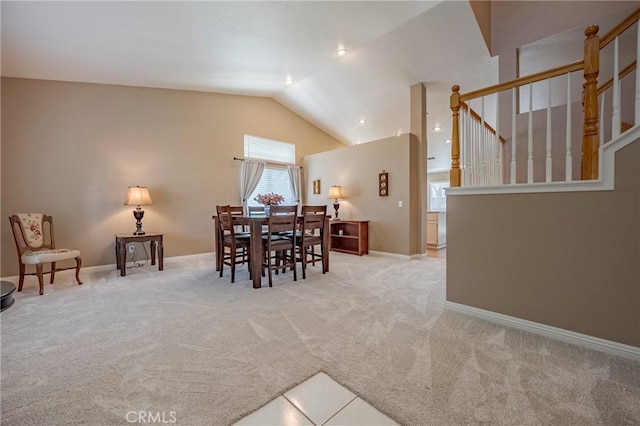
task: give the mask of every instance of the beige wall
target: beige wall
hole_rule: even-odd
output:
[[[144,230],[165,232],[165,257],[213,251],[213,225],[211,217],[217,203],[240,203],[238,179],[240,164],[233,157],[243,157],[243,133],[295,143],[298,161],[310,154],[344,147],[341,143],[273,100],[265,98],[173,90],[7,78],[2,78],[2,97],[2,276],[17,275],[17,259],[7,217],[14,212],[41,211],[54,216],[58,244],[81,249],[84,265],[114,264],[114,233],[133,232],[135,225],[131,207],[122,205],[129,185],[149,186],[154,205],[145,208]]]
[[[469,0],[472,9],[488,50],[491,52],[491,0]]]
[[[447,208],[447,300],[634,346],[640,345],[640,201],[640,140],[616,153],[615,191],[497,195],[448,195]]]
[[[412,254],[410,234],[410,210],[415,208],[421,214],[420,205],[415,206],[411,201],[411,186],[418,183],[411,182],[410,153],[417,150],[417,140],[408,134],[392,137],[347,148],[307,156],[304,160],[304,171],[307,181],[307,201],[311,204],[326,204],[333,213],[332,201],[326,198],[330,185],[341,185],[346,199],[340,202],[339,216],[342,220],[370,220],[369,245],[371,250],[408,255]],[[389,172],[389,197],[379,197],[378,192],[378,175],[383,170]],[[321,179],[322,191],[321,195],[312,195],[311,182],[317,179]],[[403,207],[398,207],[398,201],[403,201]]]

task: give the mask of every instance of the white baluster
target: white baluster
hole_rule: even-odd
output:
[[[496,163],[496,170],[495,179],[498,186],[503,184],[502,174],[503,170],[503,154],[502,145],[500,140],[499,125],[500,111],[499,107],[500,93],[496,93],[496,117],[495,136],[495,140],[494,142],[497,150]]]
[[[532,94],[532,84],[534,83],[529,83],[529,101],[528,124],[528,146],[527,169],[527,183],[533,183],[533,122],[532,124],[533,119],[532,114],[533,116],[532,107],[533,109]]]
[[[486,163],[485,159],[486,155],[486,147],[487,143],[486,138],[484,114],[484,97],[485,96],[481,97],[480,118],[480,133],[481,137],[480,142],[480,176],[481,186],[486,186]]]
[[[598,122],[599,128],[599,137],[600,145],[603,145],[605,136],[604,133],[604,111],[605,95],[605,91],[603,91],[601,95],[600,102],[600,111],[599,124]]]
[[[552,182],[552,160],[551,149],[552,145],[551,124],[551,79],[549,78],[547,79],[548,85],[548,92],[547,115],[546,140],[546,160],[545,167],[546,171],[545,180],[547,182]]]
[[[637,47],[636,56],[636,69],[635,73],[636,77],[635,87],[636,91],[635,94],[635,119],[634,126],[640,125],[640,22],[637,25],[637,38],[636,49]]]
[[[571,129],[572,125],[571,121],[572,117],[571,110],[571,73],[567,73],[567,96],[566,100],[567,104],[566,129],[566,147],[565,170],[565,180],[568,182],[572,181],[572,158],[571,147],[572,143],[571,139],[572,135]]]
[[[469,129],[468,114],[465,109],[464,122],[464,136],[465,134],[464,141],[464,151],[465,153],[463,167],[464,165],[464,172],[465,186],[471,186],[469,171]]]
[[[619,75],[619,66],[618,37],[616,37],[614,43],[614,64],[613,87],[613,105],[612,128],[612,140],[616,138],[620,134],[621,128],[620,105],[620,98]]]
[[[512,127],[511,150],[511,160],[510,181],[511,185],[516,183],[516,127],[516,90],[518,90],[515,86],[512,90]]]
[[[460,127],[459,131],[460,137],[460,159],[461,181],[463,187],[469,186],[467,184],[465,167],[466,155],[465,149],[466,137],[466,121],[465,110],[461,106],[460,111],[460,118],[459,123]]]
[[[465,170],[466,182],[467,186],[472,186],[471,177],[471,173],[470,160],[471,156],[470,145],[470,137],[471,139],[470,129],[469,116],[468,111],[465,110],[465,166]]]

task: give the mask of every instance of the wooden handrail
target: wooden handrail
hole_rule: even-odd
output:
[[[497,84],[486,88],[460,95],[460,100],[465,101],[488,95],[524,85],[580,70],[584,68],[584,61],[578,61],[573,63],[552,69],[516,79],[509,82]]]
[[[470,109],[470,115],[477,120],[477,121],[482,122],[482,118],[481,117],[477,112],[468,106],[466,102],[461,102],[461,107],[466,110],[469,111]],[[497,133],[495,129],[485,121],[484,123],[484,127],[488,130],[494,135],[497,135]],[[501,143],[505,143],[506,141],[502,136],[498,135],[500,141]]]
[[[630,27],[637,21],[640,19],[640,8],[635,11],[619,24],[604,36],[600,38],[600,44],[599,42],[600,49],[602,49],[614,40],[618,36]]]
[[[620,80],[629,74],[635,69],[636,69],[637,61],[633,61],[633,62],[623,69],[619,74],[619,80]],[[605,83],[599,88],[598,89],[598,95],[601,95],[600,94],[608,89],[613,86],[613,78],[610,79],[610,80]]]

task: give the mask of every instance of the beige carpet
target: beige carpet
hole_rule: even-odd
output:
[[[38,296],[36,280],[30,277],[13,307],[1,314],[1,425],[127,425],[127,412],[164,413],[168,421],[172,412],[180,425],[228,425],[321,370],[397,421],[409,425],[501,424],[604,425],[640,424],[640,364],[443,310],[445,295],[445,259],[402,260],[374,255],[361,257],[332,253],[331,272],[323,276],[317,267],[311,269],[306,280],[292,281],[290,275],[277,277],[273,288],[252,289],[243,269],[233,286],[227,275],[219,279],[213,268],[212,254],[189,260],[168,259],[163,273],[150,266],[130,271],[124,278],[115,270],[82,273],[85,285],[74,285],[71,273],[60,273],[54,286],[47,285],[44,296]]]

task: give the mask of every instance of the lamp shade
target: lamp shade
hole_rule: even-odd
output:
[[[331,186],[328,194],[328,198],[337,200],[338,199],[343,199],[345,198],[342,193],[342,189],[341,186],[336,185],[332,186]]]
[[[127,197],[125,201],[124,205],[134,205],[138,206],[143,205],[152,205],[152,201],[147,187],[134,186],[136,187],[129,187]]]

